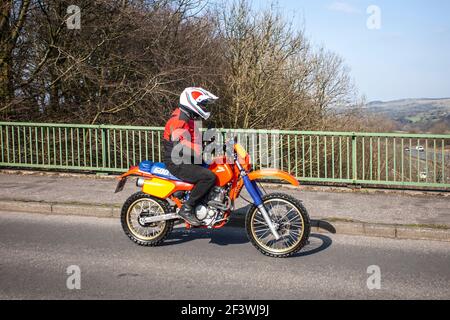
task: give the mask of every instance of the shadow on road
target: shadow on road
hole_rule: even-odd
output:
[[[302,257],[311,255],[316,254],[325,250],[329,248],[332,244],[332,239],[329,237],[325,235],[319,234],[311,234],[309,240],[310,243],[301,250],[300,252],[293,256],[294,257]]]
[[[195,229],[191,230],[179,229],[175,229],[169,236],[164,243],[165,246],[178,245],[188,242],[200,239],[209,239],[211,244],[215,244],[221,246],[235,245],[249,243],[247,235],[244,228],[224,227],[226,228],[215,230]],[[310,234],[309,243],[298,253],[292,257],[303,257],[319,253],[329,248],[332,244],[332,239],[326,235],[320,234]]]
[[[244,229],[227,227],[225,228],[216,230],[198,229],[187,230],[183,229],[174,229],[173,231],[165,241],[163,245],[178,245],[187,242],[200,239],[209,239],[211,243],[216,244],[221,246],[243,244],[248,243],[249,241],[246,234]]]
[[[311,222],[311,226],[320,228],[320,229],[328,231],[329,233],[336,234],[336,230],[334,226],[329,222],[324,220],[316,220],[312,219]]]

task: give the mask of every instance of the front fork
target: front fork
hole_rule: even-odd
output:
[[[270,230],[274,236],[276,240],[280,240],[280,236],[265,207],[262,200],[262,194],[255,182],[250,180],[248,176],[244,174],[243,178],[244,184],[248,192],[252,198],[259,211],[262,215]]]

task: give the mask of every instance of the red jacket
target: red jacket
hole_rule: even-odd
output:
[[[171,156],[174,144],[178,142],[187,147],[191,150],[192,154],[197,156],[201,155],[201,145],[195,142],[200,140],[200,132],[195,132],[195,122],[186,115],[178,108],[172,113],[171,117],[168,121],[165,126],[163,141],[164,147],[164,162],[168,163],[171,162]]]

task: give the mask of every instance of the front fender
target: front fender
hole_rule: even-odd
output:
[[[274,178],[286,181],[295,186],[299,186],[300,184],[298,180],[295,177],[288,173],[280,170],[274,169],[264,169],[260,170],[254,171],[248,174],[249,179],[252,181],[265,178]]]

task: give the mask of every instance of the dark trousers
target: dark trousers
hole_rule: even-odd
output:
[[[175,177],[188,183],[195,184],[193,189],[187,202],[187,204],[191,206],[195,206],[210,190],[216,183],[216,176],[214,173],[207,169],[197,165],[187,164],[176,165],[172,163],[166,163],[167,168]]]

